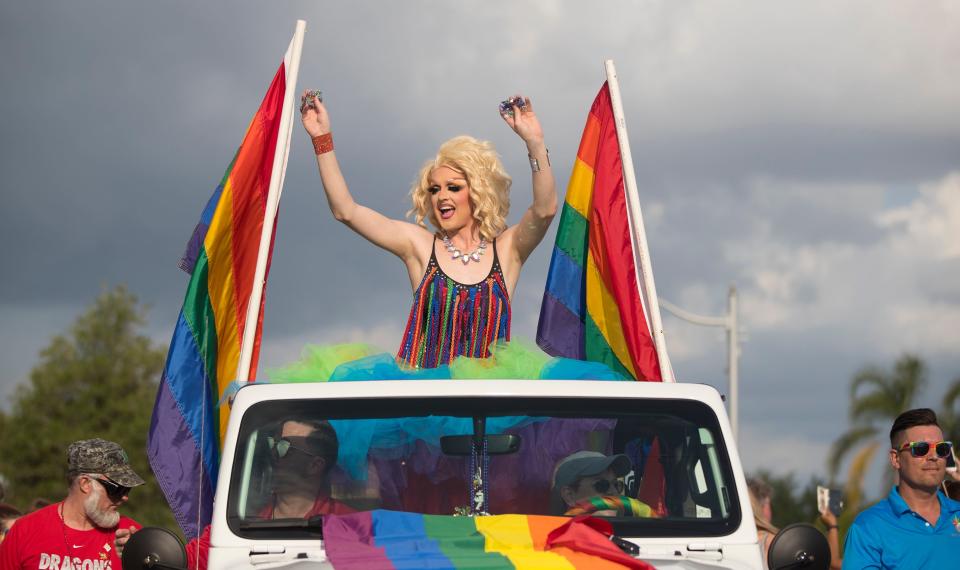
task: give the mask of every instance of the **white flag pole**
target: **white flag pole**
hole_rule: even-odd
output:
[[[615,122],[623,169],[625,190],[628,207],[628,219],[633,237],[635,267],[639,273],[637,277],[639,291],[656,351],[663,381],[668,382],[676,382],[674,374],[667,352],[659,306],[642,216],[637,187],[616,71],[612,60],[605,60],[605,68]]]
[[[279,134],[273,164],[252,290],[247,309],[236,381],[241,383],[248,381],[265,279],[266,268],[289,152],[293,123],[294,102],[296,98],[296,86],[306,22],[298,19],[295,32],[284,58],[284,65],[286,73],[284,98],[279,129]]]

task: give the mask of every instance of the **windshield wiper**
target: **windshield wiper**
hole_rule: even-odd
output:
[[[323,515],[316,515],[305,519],[294,518],[280,519],[254,520],[246,520],[239,522],[238,527],[242,530],[299,530],[319,534],[322,538],[322,531]]]

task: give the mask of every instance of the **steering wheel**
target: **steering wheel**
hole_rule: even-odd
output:
[[[593,514],[598,511],[614,511],[618,517],[656,518],[655,514],[650,506],[634,498],[621,495],[605,495],[591,497],[578,502],[565,513],[565,515],[572,516]]]

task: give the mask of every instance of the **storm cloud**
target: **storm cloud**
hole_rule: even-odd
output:
[[[746,466],[822,473],[825,447],[845,428],[849,377],[867,363],[888,367],[905,351],[915,352],[932,367],[927,404],[935,406],[947,382],[960,374],[960,116],[955,112],[960,98],[960,11],[954,3],[845,2],[813,1],[788,6],[757,2],[457,3],[427,2],[5,2],[0,3],[0,64],[5,112],[0,115],[0,268],[0,396],[8,399],[53,333],[61,332],[103,287],[124,282],[151,307],[149,332],[162,345],[169,340],[188,278],[175,266],[199,213],[229,162],[300,18],[308,23],[298,88],[321,88],[332,116],[338,154],[356,199],[392,217],[402,217],[408,208],[407,190],[419,166],[443,140],[463,132],[494,141],[514,179],[512,222],[531,199],[524,145],[498,120],[497,101],[517,91],[531,96],[544,127],[562,192],[590,104],[603,81],[603,59],[616,61],[658,289],[662,296],[694,312],[717,315],[724,311],[727,286],[737,284],[746,339],[741,364],[741,454]],[[411,298],[403,265],[336,223],[327,210],[308,139],[295,127],[268,292],[262,370],[294,360],[305,343],[367,340],[394,351]],[[726,388],[723,335],[664,315],[668,345],[678,377]],[[514,300],[514,336],[533,338],[551,245],[545,242],[528,261]]]

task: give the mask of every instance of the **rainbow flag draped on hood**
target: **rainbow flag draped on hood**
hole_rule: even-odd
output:
[[[564,202],[542,303],[536,342],[546,352],[554,356],[601,362],[618,372],[638,380],[662,381],[661,368],[638,287],[631,231],[627,212],[622,162],[608,84],[605,83],[594,101],[586,122]]]
[[[196,537],[211,518],[222,439],[227,424],[228,406],[218,406],[226,388],[237,379],[242,337],[246,327],[256,327],[248,378],[255,378],[265,295],[261,297],[256,322],[246,322],[265,219],[274,219],[268,247],[264,283],[269,272],[276,218],[267,210],[271,185],[278,199],[289,143],[296,65],[291,63],[303,40],[300,26],[249,127],[235,156],[207,204],[179,264],[191,277],[173,335],[157,395],[148,437],[148,455],[152,469],[182,530],[188,538]]]
[[[335,570],[380,570],[426,568],[447,569],[477,569],[652,570],[652,566],[623,552],[609,538],[612,530],[608,521],[587,517],[577,518],[525,515],[464,516],[460,517],[376,510],[347,515],[325,515],[323,522],[323,537],[326,554]]]

